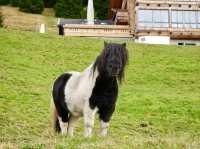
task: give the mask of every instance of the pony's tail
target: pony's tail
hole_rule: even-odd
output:
[[[53,104],[53,99],[51,105],[52,114],[53,122],[52,121],[53,125],[53,128],[55,132],[60,133],[61,131],[61,130],[58,118],[58,114],[54,103]]]

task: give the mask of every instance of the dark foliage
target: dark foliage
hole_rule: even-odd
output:
[[[1,11],[0,12],[0,27],[3,27],[3,17]]]
[[[82,5],[80,1],[81,0],[57,0],[56,4],[54,8],[55,8],[55,13],[57,17],[73,18],[81,18],[81,15]]]
[[[87,6],[88,0],[56,0],[55,9],[55,13],[57,17],[72,18],[86,18],[87,10]],[[109,1],[107,0],[94,0],[95,18],[102,19],[107,19],[108,15],[108,11]]]
[[[43,0],[44,2],[44,4],[46,8],[53,8],[56,2],[56,0]]]
[[[94,0],[95,15],[96,18],[101,19],[107,19],[108,18],[108,14],[109,10],[108,11],[109,5],[109,0]]]
[[[21,11],[25,12],[34,13],[41,14],[44,8],[44,4],[43,0],[20,0],[19,3],[20,12]]]
[[[19,0],[10,0],[10,4],[13,6],[18,6],[19,4]]]
[[[8,0],[0,0],[0,5],[6,5],[10,3],[10,1]]]

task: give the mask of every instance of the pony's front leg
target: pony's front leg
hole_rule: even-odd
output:
[[[96,107],[95,109],[91,109],[89,106],[89,103],[85,105],[84,110],[84,114],[83,112],[84,116],[84,127],[85,125],[84,136],[87,137],[91,137],[92,135],[92,129],[94,124],[95,114],[97,111]]]
[[[100,122],[100,136],[104,137],[107,136],[107,130],[109,126],[109,122],[104,122],[102,119]]]

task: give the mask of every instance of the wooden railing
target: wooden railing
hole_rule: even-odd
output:
[[[127,25],[92,25],[74,24],[67,24],[65,25],[64,26],[64,35],[67,36],[88,36],[93,37],[91,36],[98,37],[132,37],[132,35],[130,35],[130,27]]]

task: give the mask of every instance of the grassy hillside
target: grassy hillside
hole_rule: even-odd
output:
[[[96,122],[93,138],[89,139],[83,138],[83,120],[81,119],[78,124],[73,138],[54,134],[51,128],[51,118],[49,112],[52,83],[55,78],[62,73],[68,70],[72,70],[81,71],[89,65],[101,51],[103,44],[103,40],[84,38],[62,37],[44,34],[32,33],[0,29],[0,148],[8,147],[13,148],[82,148],[86,149],[91,148],[168,148],[200,148],[200,47],[187,47],[148,45],[144,45],[128,43],[130,59],[126,74],[126,80],[121,87],[116,110],[112,119],[108,137],[104,138],[98,137],[98,119]]]
[[[43,22],[44,23],[46,28],[46,32],[54,34],[58,34],[58,30],[56,26],[57,20],[54,16],[54,12],[53,10],[49,8],[45,8],[45,9],[42,15],[38,14],[34,14],[22,12],[18,10],[18,7],[2,6],[0,6],[0,11],[2,11],[2,14],[4,18],[4,22],[3,23],[6,28],[20,30],[26,31],[39,32],[40,26]]]

